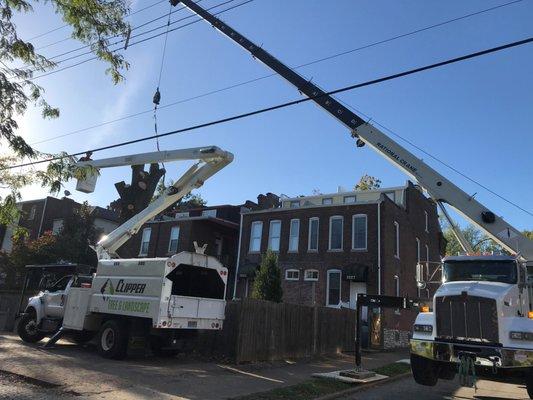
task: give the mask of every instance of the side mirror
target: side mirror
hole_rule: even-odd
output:
[[[427,284],[424,280],[424,266],[420,263],[416,265],[416,277],[417,287],[421,289],[425,289]]]

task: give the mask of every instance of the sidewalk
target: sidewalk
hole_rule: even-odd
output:
[[[0,334],[0,369],[59,385],[61,390],[88,398],[115,399],[171,398],[217,400],[271,390],[276,388],[293,385],[310,379],[312,373],[352,368],[354,364],[353,355],[341,355],[311,360],[292,360],[242,365],[234,365],[194,360],[184,357],[167,359],[154,357],[133,357],[123,361],[106,360],[97,355],[93,347],[80,347],[65,341],[58,342],[58,346],[50,350],[44,350],[35,345],[24,344],[16,335],[8,333]],[[407,357],[407,351],[392,353],[364,353],[362,361],[365,368],[372,369]]]

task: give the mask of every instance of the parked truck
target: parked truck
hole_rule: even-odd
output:
[[[99,168],[179,160],[199,160],[175,183],[145,209],[117,228],[97,244],[96,249],[99,259],[96,271],[93,275],[79,275],[67,276],[29,300],[18,326],[19,337],[28,342],[37,342],[48,334],[55,333],[49,343],[53,343],[66,333],[79,342],[88,340],[97,334],[98,350],[103,357],[118,359],[126,356],[128,344],[132,338],[141,338],[146,340],[156,352],[175,349],[181,338],[189,332],[199,330],[220,330],[223,326],[228,271],[216,258],[203,254],[204,247],[197,246],[197,252],[183,252],[164,258],[119,259],[116,250],[139,230],[144,223],[172,205],[233,160],[232,154],[212,146],[199,148],[139,154],[94,161],[88,160],[77,163],[79,167],[91,167],[83,180],[78,183],[78,188],[85,192],[94,191]]]
[[[358,147],[367,145],[419,183],[440,208],[465,252],[472,253],[472,249],[460,230],[450,218],[445,205],[449,204],[514,256],[508,258],[468,256],[444,259],[442,286],[435,295],[433,313],[421,313],[416,320],[411,348],[413,373],[417,383],[435,385],[438,377],[451,378],[456,372],[483,373],[490,379],[516,380],[527,384],[529,395],[533,399],[533,310],[531,286],[533,279],[533,242],[504,220],[430,166],[388,136],[374,124],[358,115],[342,102],[280,61],[261,46],[256,44],[192,0],[169,0],[173,6],[181,4],[203,19],[213,27],[292,85],[303,95],[348,128]],[[417,273],[421,287],[428,271],[419,265]]]

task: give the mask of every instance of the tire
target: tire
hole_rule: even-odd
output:
[[[529,396],[530,399],[533,399],[533,371],[530,371],[526,379],[526,384],[527,392]]]
[[[97,332],[84,330],[83,331],[79,331],[73,332],[70,334],[70,338],[77,344],[81,345],[86,343],[90,341],[95,337],[96,333]]]
[[[99,353],[102,357],[112,359],[122,359],[126,357],[129,337],[127,328],[127,324],[123,321],[117,320],[108,320],[101,327],[98,336],[97,344]]]
[[[28,343],[36,343],[43,339],[46,335],[38,330],[36,321],[36,317],[35,313],[25,313],[21,318],[17,326],[17,332],[22,340]]]
[[[456,371],[453,365],[442,365],[439,371],[438,378],[441,379],[447,380],[451,380],[455,379]]]
[[[413,354],[411,354],[410,358],[413,377],[416,383],[421,385],[428,386],[435,386],[438,381],[438,369],[436,365],[430,360]]]
[[[165,348],[168,344],[165,339],[158,336],[151,336],[149,340],[150,340],[150,348],[153,354],[158,357],[162,357],[167,358],[176,356],[180,351],[177,349]]]

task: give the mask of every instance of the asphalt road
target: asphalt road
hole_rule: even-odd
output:
[[[478,381],[478,388],[475,392],[473,388],[464,388],[460,386],[457,380],[453,381],[441,381],[434,387],[428,387],[417,385],[411,376],[397,381],[389,383],[356,393],[347,399],[368,400],[380,400],[384,399],[405,400],[444,400],[458,399],[462,400],[469,399],[485,400],[508,399],[529,399],[527,392],[524,386],[500,383],[488,381]]]

